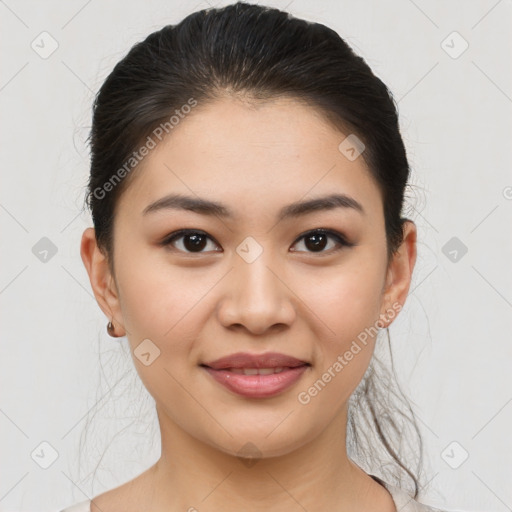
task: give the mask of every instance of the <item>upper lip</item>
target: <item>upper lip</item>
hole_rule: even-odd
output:
[[[207,362],[202,364],[216,370],[232,368],[266,368],[289,367],[296,367],[304,365],[310,365],[307,362],[285,354],[269,352],[261,354],[239,353],[235,353],[221,358],[214,361]]]

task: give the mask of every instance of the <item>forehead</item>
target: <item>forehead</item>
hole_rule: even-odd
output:
[[[354,197],[369,214],[378,214],[382,209],[380,192],[362,156],[349,160],[339,148],[349,134],[340,132],[329,123],[318,110],[296,100],[285,98],[268,101],[248,102],[234,98],[224,98],[203,105],[199,103],[189,115],[185,116],[136,168],[136,175],[120,200],[141,214],[149,204],[170,193],[178,193],[216,200],[228,205],[236,216],[260,214],[280,210],[282,206],[300,199],[339,193]]]

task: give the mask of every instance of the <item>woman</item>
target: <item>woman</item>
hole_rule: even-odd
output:
[[[219,9],[203,10],[150,35],[118,63],[99,91],[94,105],[88,202],[94,225],[82,234],[81,253],[97,302],[109,320],[107,328],[112,337],[127,337],[140,378],[155,401],[161,435],[161,458],[132,481],[65,510],[90,512],[276,510],[344,510],[354,512],[433,511],[416,500],[421,486],[411,460],[399,448],[401,430],[382,397],[384,383],[376,380],[374,351],[380,331],[390,325],[405,303],[416,258],[416,226],[401,215],[409,168],[393,100],[385,85],[333,30],[263,6],[238,3]],[[377,442],[369,445],[366,460],[378,473],[381,447],[393,465],[398,483],[408,479],[415,485],[412,494],[365,469],[353,459],[373,433]],[[357,415],[367,419],[366,425],[354,422]],[[421,440],[414,445],[421,462]]]

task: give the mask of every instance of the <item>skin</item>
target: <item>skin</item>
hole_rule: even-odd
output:
[[[347,457],[345,442],[348,400],[367,369],[376,343],[376,336],[305,406],[298,402],[297,394],[308,389],[350,346],[360,333],[406,300],[416,257],[416,226],[410,221],[405,224],[403,243],[388,266],[382,197],[361,156],[351,162],[337,148],[347,134],[340,133],[311,107],[289,98],[253,103],[229,96],[206,105],[199,105],[143,160],[117,204],[114,225],[113,272],[104,253],[98,248],[93,228],[85,229],[80,250],[96,298],[103,312],[114,322],[116,336],[127,335],[132,351],[146,338],[160,349],[160,355],[147,367],[134,355],[134,365],[144,384],[155,400],[162,437],[162,457],[142,475],[93,499],[92,512],[144,510],[260,511],[332,510],[358,512],[396,510],[390,494]],[[261,399],[241,398],[218,384],[198,364],[239,351],[257,353],[277,351],[311,362],[311,366],[294,386],[276,397]],[[143,209],[160,197],[177,192],[222,202],[236,213],[233,220],[181,210],[160,210],[143,216]],[[349,207],[318,211],[301,217],[276,222],[277,211],[292,202],[335,193],[346,193],[364,205],[364,216]],[[331,237],[319,253],[299,235],[318,228],[329,228],[345,235],[355,246],[333,251],[339,244]],[[209,234],[201,253],[193,253],[183,237],[167,247],[158,244],[167,235],[185,227]],[[264,252],[249,264],[235,250],[250,235]],[[236,456],[248,441],[257,448],[259,460],[245,463]]]

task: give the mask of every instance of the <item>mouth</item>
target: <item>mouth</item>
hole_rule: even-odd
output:
[[[280,373],[285,370],[289,370],[291,367],[277,367],[273,368],[227,368],[223,370],[237,374],[248,375],[269,375],[273,374]]]
[[[253,398],[266,398],[278,395],[288,389],[299,380],[311,365],[310,363],[285,354],[271,353],[257,355],[245,353],[238,353],[200,365],[215,381],[237,395]]]

